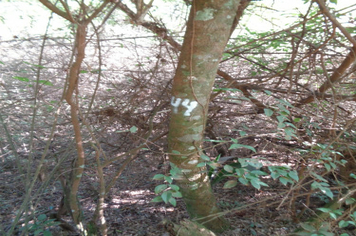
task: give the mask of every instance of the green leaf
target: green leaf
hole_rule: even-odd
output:
[[[203,154],[200,155],[200,156],[203,160],[208,161],[210,161],[210,159],[207,155]]]
[[[285,123],[281,122],[279,123],[278,124],[278,128],[282,129],[286,127]]]
[[[1,60],[0,63],[1,64],[5,65]]]
[[[155,190],[156,195],[157,194],[165,190],[165,188],[166,190],[168,186],[165,184],[160,185],[156,186],[154,192]]]
[[[259,190],[260,190],[260,186],[261,187],[259,182],[261,182],[257,180],[259,179],[252,179],[251,182],[252,186]]]
[[[285,130],[284,129],[286,135],[292,137],[290,136],[295,136],[295,130],[294,129],[290,127],[286,127]]]
[[[164,180],[171,184],[173,182],[173,178],[170,176],[164,176]]]
[[[130,129],[131,134],[132,133],[136,133],[138,129],[136,126],[132,126]]]
[[[337,0],[330,0],[331,3],[337,4]]]
[[[311,172],[312,175],[318,179],[326,183],[328,182],[326,179],[319,175],[314,172]]]
[[[301,227],[306,230],[310,232],[316,231],[316,228],[313,226],[306,223],[300,223]]]
[[[171,168],[170,173],[173,178],[175,178],[182,173],[181,168],[180,170],[177,166],[170,162]]]
[[[239,182],[245,185],[249,185],[247,184],[249,183],[247,179],[241,177],[237,180],[239,180]]]
[[[283,99],[275,99],[277,100],[282,104],[283,104],[289,107],[294,108],[294,106],[290,103],[287,101]]]
[[[274,180],[278,178],[280,175],[279,173],[275,172],[271,172],[271,176]]]
[[[169,186],[172,190],[179,191],[179,186],[172,184],[169,185]]]
[[[237,176],[242,177],[244,175],[245,171],[245,169],[243,168],[237,168],[236,167],[235,172],[237,175]]]
[[[336,234],[326,231],[328,230],[319,230],[317,235],[316,233],[316,236],[322,235],[323,236],[333,236]]]
[[[336,214],[332,212],[329,213],[329,214],[331,217],[332,218],[336,220],[337,218],[337,214]]]
[[[153,202],[162,202],[163,200],[161,196],[159,196],[155,197],[152,201]]]
[[[236,143],[232,144],[229,149],[229,150],[232,149],[246,148],[253,151],[254,152],[256,152],[255,148],[251,146],[247,145],[240,144]]]
[[[218,140],[208,139],[204,139],[204,141],[209,142],[222,143],[227,142],[223,140]]]
[[[172,197],[169,199],[169,203],[175,207],[176,205],[176,199]]]
[[[251,171],[251,173],[257,176],[266,175],[268,175],[266,172],[258,170],[255,170]]]
[[[200,162],[202,163],[199,163],[196,165],[198,168],[206,166],[206,163],[204,162]]]
[[[182,154],[180,152],[176,150],[172,150],[172,153],[175,154]]]
[[[167,192],[163,192],[161,196],[163,200],[166,204],[169,202],[172,197],[172,193],[169,191],[165,191]]]
[[[173,192],[172,195],[173,197],[178,198],[182,198],[182,193],[180,192]]]
[[[279,123],[280,123],[284,122],[285,118],[285,116],[277,116],[277,119]]]
[[[22,62],[25,64],[30,65],[43,69],[41,68],[46,68],[44,66],[30,63],[25,61]]]
[[[224,165],[224,167],[223,167],[225,171],[230,172],[228,173],[233,173],[234,172],[234,168],[232,166],[228,165]]]
[[[273,114],[273,110],[266,108],[264,110],[265,115],[268,117],[272,116]]]
[[[248,134],[244,131],[239,131],[240,136],[242,137],[247,135]]]
[[[325,213],[327,213],[331,212],[331,209],[327,208],[316,208],[319,210]]]
[[[42,84],[50,86],[54,86],[53,85],[50,81],[44,80],[40,80],[38,81],[41,85]]]
[[[328,188],[323,188],[321,189],[320,189],[323,193],[327,195],[330,199],[333,199],[333,195],[332,191]]]
[[[354,198],[347,198],[345,201],[346,205],[350,205],[355,203],[356,201],[356,199]],[[356,219],[356,212],[354,213],[355,215],[355,221]]]
[[[228,188],[232,188],[236,186],[237,185],[237,181],[235,180],[230,180],[226,182],[223,187],[224,189]]]
[[[43,229],[37,229],[34,233],[35,236],[36,236],[43,232]]]
[[[295,180],[296,181],[300,180],[299,179],[297,171],[293,170],[294,171],[290,171],[288,174],[288,176]]]
[[[13,76],[12,78],[20,81],[29,82],[30,80],[26,77]]]
[[[218,169],[216,168],[220,167],[220,164],[215,162],[208,162],[210,163],[206,163],[213,169]]]
[[[161,174],[156,174],[153,178],[153,180],[159,180],[164,179],[165,175]]]
[[[40,221],[43,221],[48,217],[44,214],[40,214],[42,215],[39,215],[37,219]]]
[[[52,233],[50,231],[46,230],[44,231],[43,232],[43,236],[52,236]]]
[[[289,122],[285,122],[285,124],[295,129],[297,129],[297,128],[294,124]]]
[[[268,90],[264,90],[264,91],[267,95],[271,95],[272,93],[272,92]]]
[[[343,228],[348,226],[349,224],[347,221],[341,220],[338,224],[340,228]]]
[[[337,167],[335,163],[331,162],[330,165],[332,169],[336,169],[336,167]]]
[[[278,179],[280,180],[280,182],[286,186],[290,180],[286,179],[288,178],[282,177]]]

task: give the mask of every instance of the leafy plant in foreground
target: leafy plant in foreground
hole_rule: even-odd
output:
[[[179,190],[179,186],[178,186],[174,184],[173,183],[174,178],[178,176],[177,175],[181,173],[181,170],[176,166],[172,163],[170,163],[171,167],[170,174],[169,176],[161,174],[157,174],[152,178],[155,180],[163,180],[169,184],[162,184],[155,187],[155,194],[159,194],[161,195],[156,197],[151,201],[154,202],[165,202],[166,204],[170,203],[171,205],[176,206],[176,198],[181,198],[182,196],[181,192]]]
[[[25,230],[27,226],[27,231],[28,233],[32,233],[36,236],[36,235],[51,236],[52,234],[50,230],[49,229],[50,227],[59,225],[59,222],[56,222],[55,219],[48,219],[46,215],[44,214],[42,214],[37,217],[37,219],[33,222],[35,223],[30,223],[26,226],[22,226],[24,227],[20,228],[20,231],[25,231]]]

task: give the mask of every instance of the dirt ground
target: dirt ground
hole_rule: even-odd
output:
[[[158,157],[147,152],[138,156],[125,170],[114,186],[105,200],[105,215],[108,226],[109,236],[121,235],[125,236],[136,235],[169,235],[165,229],[164,224],[167,220],[177,223],[188,217],[183,202],[179,199],[176,208],[162,203],[153,203],[151,199],[155,198],[154,189],[160,182],[152,180],[153,176],[158,173],[166,174],[168,167],[167,163],[162,163],[163,157]],[[258,190],[250,186],[239,185],[230,189],[223,189],[224,180],[213,187],[220,207],[226,214],[226,216],[232,227],[221,235],[223,236],[244,235],[255,235],[259,236],[274,235],[287,235],[299,226],[295,215],[305,210],[302,216],[298,217],[299,221],[303,221],[313,215],[315,209],[325,204],[320,197],[312,197],[308,207],[304,198],[297,199],[293,204],[288,193],[289,188],[278,182],[268,178],[264,180],[269,186]],[[1,186],[0,193],[2,201],[1,210],[1,225],[6,230],[13,220],[25,194],[21,178],[16,178],[16,171],[7,163],[2,168],[0,175]],[[85,218],[90,219],[95,207],[93,200],[97,192],[95,182],[95,171],[87,169],[80,191],[80,201],[86,214]],[[40,199],[35,210],[36,214],[48,214],[57,208],[61,198],[61,189],[58,179],[51,183]],[[78,235],[72,232],[64,230],[58,226],[49,228],[54,235]],[[119,165],[113,165],[106,169],[106,174],[113,173]],[[355,231],[344,231],[351,235],[356,235]],[[270,153],[270,159],[275,161],[276,156]],[[71,222],[70,217],[66,215],[63,219]],[[40,187],[41,181],[35,184]]]

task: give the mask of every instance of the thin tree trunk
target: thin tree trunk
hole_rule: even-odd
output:
[[[206,226],[206,227],[215,231],[223,231],[228,225],[222,217],[217,217],[219,210],[217,206],[205,168],[197,168],[197,164],[203,161],[200,157],[201,151],[200,147],[203,139],[208,110],[208,105],[217,70],[221,57],[231,33],[234,23],[240,1],[238,0],[215,0],[211,1],[199,0],[195,0],[192,5],[187,28],[177,69],[173,82],[171,105],[172,105],[172,112],[168,140],[170,157],[170,161],[183,171],[176,179],[177,183],[180,187],[190,217]]]
[[[85,232],[84,226],[82,222],[82,216],[79,201],[78,203],[77,194],[83,173],[84,172],[85,158],[82,138],[80,124],[78,116],[78,106],[77,102],[73,96],[74,92],[77,88],[80,69],[83,60],[85,56],[86,36],[86,32],[87,24],[77,24],[76,41],[76,53],[77,53],[74,64],[71,66],[69,74],[68,83],[69,84],[65,98],[71,109],[71,117],[72,125],[74,130],[76,146],[78,155],[73,167],[69,193],[69,203],[73,220],[77,227],[81,232]]]

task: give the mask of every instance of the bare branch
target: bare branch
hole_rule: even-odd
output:
[[[356,46],[356,39],[352,37],[352,36],[341,24],[331,13],[328,8],[325,4],[323,0],[315,0],[319,6],[319,7],[324,15],[328,17],[331,22],[336,26],[353,45],[355,48]]]
[[[102,27],[112,14],[116,8],[118,6],[114,5],[104,17],[102,23],[97,27],[96,31],[99,31],[101,27]]]
[[[94,12],[87,20],[86,18],[86,23],[90,23],[102,10],[106,7],[109,2],[110,4],[110,0],[105,0]]]
[[[241,0],[234,20],[233,23],[232,28],[231,26],[230,38],[231,36],[231,35],[237,26],[241,18],[244,11],[247,7],[249,4],[251,0]]]
[[[139,7],[137,4],[137,14],[136,18],[138,22],[143,22],[144,20],[144,18],[147,13],[152,6],[153,0],[150,1],[149,4],[146,5],[143,1],[144,0],[138,0],[135,2],[141,2]]]
[[[325,92],[330,88],[331,88],[333,84],[341,81],[342,77],[341,77],[350,66],[351,65],[356,61],[356,46],[354,46],[341,64],[334,72],[329,79],[326,80],[319,88],[317,92],[322,95]],[[298,107],[305,104],[310,103],[314,101],[316,96],[314,95],[314,94],[300,101],[295,105],[298,106]],[[317,96],[318,97],[323,97],[321,96]]]
[[[120,1],[119,1],[115,4],[124,12],[133,20],[134,20],[136,15],[135,14],[129,7]]]
[[[64,0],[60,0],[61,3],[65,9],[67,14],[68,14],[69,17],[71,22],[74,22],[72,23],[76,22],[73,17],[71,13],[70,14],[70,10],[67,3],[65,2],[62,1]]]
[[[54,5],[48,0],[39,0],[40,2],[50,10],[60,16],[64,18],[73,23],[75,23],[75,21],[73,21],[73,18],[65,12],[61,10]]]

